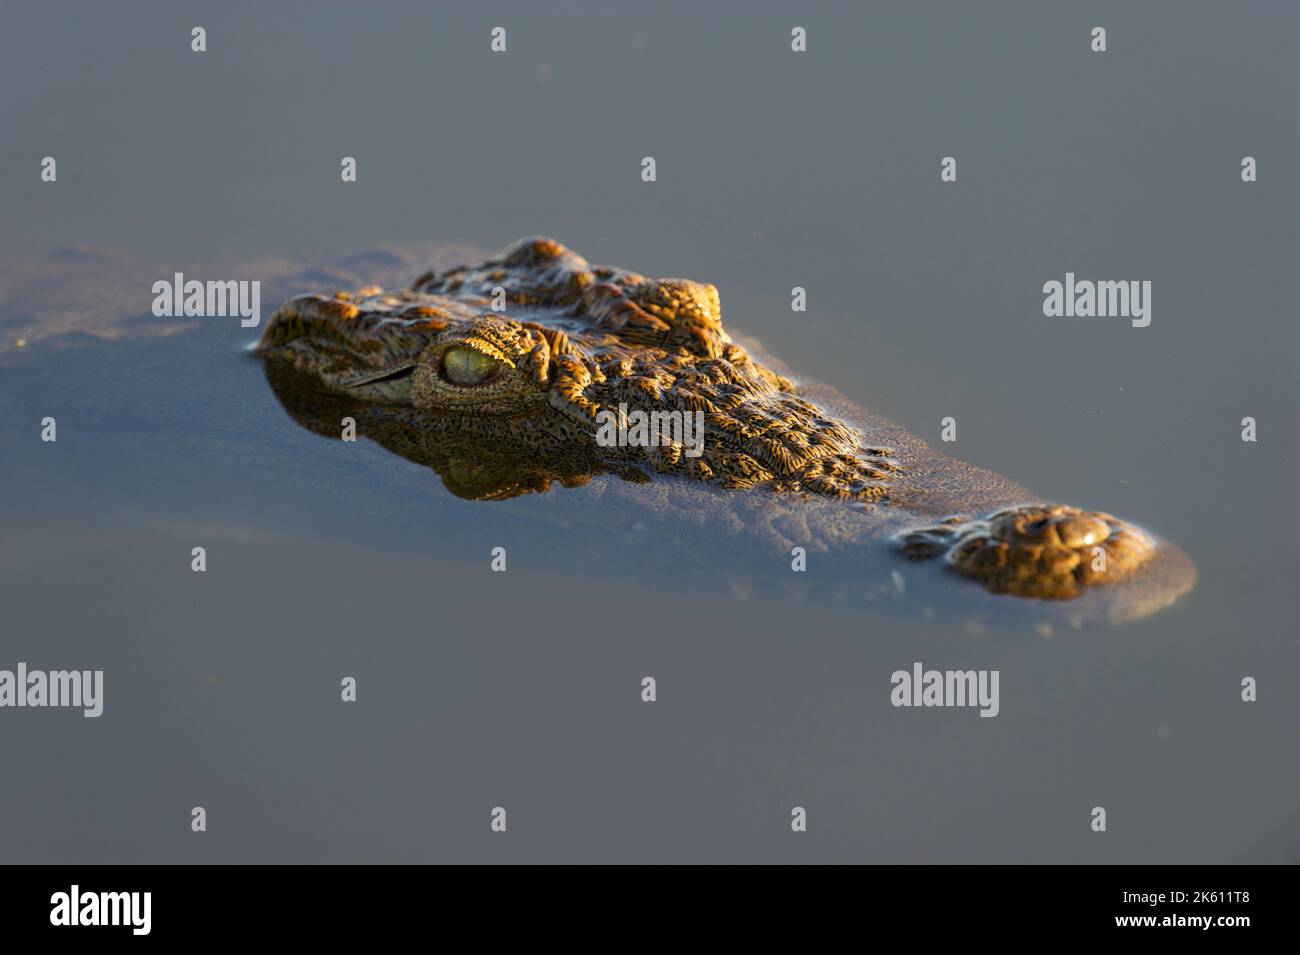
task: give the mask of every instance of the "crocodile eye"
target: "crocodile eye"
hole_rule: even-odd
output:
[[[496,360],[474,349],[463,347],[454,347],[446,350],[442,360],[442,375],[449,383],[462,387],[472,387],[483,384],[493,376],[499,366]]]

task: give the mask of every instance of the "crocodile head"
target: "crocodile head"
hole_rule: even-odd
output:
[[[769,485],[776,490],[813,492],[864,501],[886,498],[888,475],[897,469],[887,449],[869,446],[855,429],[800,398],[792,382],[757,363],[723,330],[716,287],[684,279],[651,280],[628,271],[595,267],[551,238],[528,238],[480,266],[421,276],[408,291],[392,295],[372,286],[353,295],[302,296],[286,304],[270,319],[259,346],[263,353],[287,359],[331,389],[382,402],[404,404],[426,413],[437,430],[509,436],[520,445],[595,444],[613,461],[636,461],[654,472],[676,474],[734,489]]]
[[[408,290],[390,294],[372,285],[352,294],[298,296],[276,311],[257,347],[272,363],[321,390],[372,406],[367,434],[411,458],[433,462],[448,486],[465,497],[492,498],[545,489],[551,475],[567,485],[606,470],[641,482],[663,473],[736,491],[748,489],[845,501],[862,509],[900,509],[935,514],[926,499],[982,504],[989,499],[962,485],[973,469],[930,453],[900,454],[811,398],[789,379],[757,360],[723,329],[716,287],[685,279],[650,279],[630,271],[594,266],[553,239],[532,236],[478,265],[418,277]],[[997,592],[1066,600],[1096,588],[1138,579],[1159,563],[1163,545],[1137,528],[1107,515],[1017,501],[978,520],[959,518],[907,529],[895,539],[908,557],[942,556],[953,569]],[[312,418],[312,397],[295,399],[299,419]]]

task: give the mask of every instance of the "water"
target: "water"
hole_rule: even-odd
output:
[[[486,23],[471,7],[228,8],[117,19],[100,6],[8,9],[0,45],[1,113],[5,175],[0,295],[1,666],[103,668],[107,703],[98,721],[60,710],[0,710],[0,856],[11,861],[1295,861],[1300,854],[1295,693],[1296,228],[1295,10],[1260,4],[1250,14],[1158,4],[1075,15],[1026,5],[980,12],[947,5],[864,13],[821,7],[806,15],[810,53],[790,55],[786,8],[548,13],[508,11],[509,53],[489,60]],[[151,283],[182,269],[202,277],[265,278],[264,312],[295,291],[376,279],[387,285],[535,231],[554,234],[596,262],[717,282],[727,324],[755,335],[790,365],[937,445],[940,418],[958,418],[957,454],[1060,500],[1133,518],[1180,545],[1199,566],[1198,589],[1166,613],[1118,628],[968,627],[977,596],[952,580],[950,614],[920,616],[935,590],[918,577],[907,596],[865,603],[753,582],[744,549],[722,561],[699,532],[665,533],[608,479],[501,502],[462,501],[431,472],[368,443],[333,443],[294,424],[274,396],[236,320],[165,323],[148,315]],[[1044,319],[1040,287],[1065,274],[1153,281],[1153,325]],[[1001,714],[891,707],[889,675],[919,660],[932,667],[1000,669]],[[1092,18],[1110,29],[1111,53],[1086,53]],[[209,26],[210,53],[188,52],[190,20]],[[58,156],[59,182],[39,183],[34,156]],[[340,156],[359,156],[360,182],[337,182]],[[942,155],[958,156],[959,183],[937,182]],[[1259,156],[1261,181],[1241,184],[1238,161]],[[658,157],[659,183],[638,181],[640,156]],[[507,545],[510,571],[489,573],[489,549]],[[491,807],[508,808],[509,833],[489,832]],[[809,312],[788,311],[794,284],[809,289]],[[1260,680],[1258,703],[1239,701],[1242,676]],[[1094,805],[1108,808],[1109,832],[1088,831]],[[190,832],[190,807],[207,808],[209,832]],[[342,677],[357,677],[358,703],[339,702]],[[58,418],[58,442],[38,441],[43,416]],[[190,548],[208,548],[208,572],[190,572]],[[789,832],[794,805],[808,808],[808,832]],[[640,702],[642,676],[658,679],[658,702]],[[1259,442],[1238,440],[1245,415],[1259,421]]]

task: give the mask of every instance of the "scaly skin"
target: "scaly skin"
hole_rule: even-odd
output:
[[[943,557],[951,568],[999,593],[1062,600],[1118,584],[1127,586],[1129,605],[1163,606],[1191,587],[1195,575],[1185,557],[1141,530],[1110,515],[1033,502],[1024,490],[990,473],[941,457],[886,422],[866,430],[842,418],[824,389],[803,387],[754,358],[722,326],[716,288],[681,278],[654,280],[623,270],[595,267],[554,240],[534,236],[477,266],[420,276],[406,292],[387,294],[372,286],[353,294],[300,296],[285,304],[269,321],[258,347],[279,375],[375,405],[362,431],[407,457],[433,464],[456,493],[475,498],[497,498],[546,489],[552,479],[576,485],[603,471],[644,483],[654,474],[672,475],[734,491],[754,489],[809,503],[805,510],[823,524],[841,522],[811,500],[840,501],[854,510],[857,534],[888,535],[909,558]],[[622,405],[630,410],[704,412],[703,452],[691,457],[680,444],[652,447],[606,447],[597,443],[597,415]],[[950,515],[953,510],[995,508],[983,519]]]

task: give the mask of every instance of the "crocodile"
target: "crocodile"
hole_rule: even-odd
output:
[[[1103,512],[1044,502],[1006,478],[939,454],[896,425],[861,410],[825,385],[798,380],[758,345],[724,329],[716,286],[686,279],[652,279],[624,269],[595,266],[554,239],[529,236],[479,264],[419,275],[407,290],[390,293],[371,285],[349,293],[297,295],[274,312],[256,346],[278,395],[300,424],[337,438],[341,417],[351,415],[363,434],[410,460],[433,466],[451,492],[472,500],[496,500],[586,483],[596,474],[612,474],[634,486],[706,487],[744,504],[731,510],[733,522],[761,524],[786,544],[817,536],[840,548],[886,542],[899,560],[932,561],[996,594],[1047,601],[1070,601],[1092,596],[1110,620],[1133,619],[1170,604],[1194,586],[1195,568],[1181,551],[1138,526]],[[609,423],[639,414],[671,422],[673,414],[699,416],[702,441],[693,449],[670,427],[635,441],[609,441]]]

